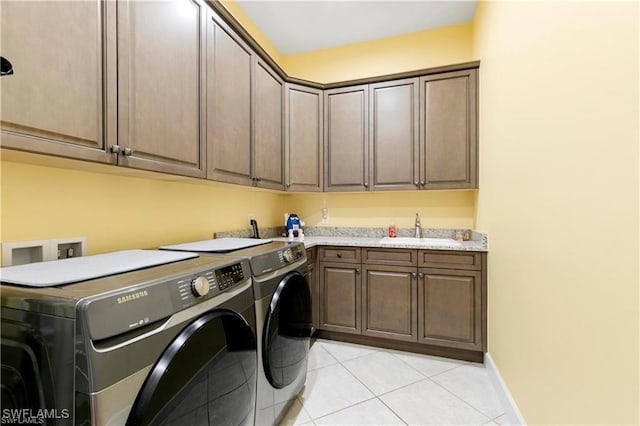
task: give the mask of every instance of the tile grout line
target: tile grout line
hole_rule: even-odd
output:
[[[323,350],[327,352],[336,363],[315,368],[308,371],[313,371],[332,366],[339,365],[343,368],[358,382],[374,396],[372,397],[332,412],[323,415],[319,417],[313,418],[304,406],[298,395],[296,397],[307,414],[313,424],[324,417],[338,413],[344,410],[352,408],[360,404],[377,399],[399,419],[406,425],[410,425],[403,418],[386,404],[380,397],[397,391],[427,380],[441,388],[487,419],[487,422],[492,422],[499,417],[504,416],[504,412],[493,418],[487,415],[459,396],[439,383],[432,379],[445,373],[450,372],[456,369],[471,364],[465,361],[461,365],[457,365],[429,376],[425,374],[395,355],[395,353],[384,348],[378,348],[354,344],[354,346],[373,350],[369,353],[361,355],[342,361],[338,359],[322,344],[322,341],[317,341],[313,344],[319,343]],[[349,368],[342,363],[358,359],[381,352],[389,354],[406,366],[415,371],[424,378],[383,393],[377,394],[349,370]]]
[[[441,374],[452,371],[453,370],[461,367],[468,364],[464,363],[466,364],[457,365],[429,376],[420,371],[416,368],[406,362],[399,357],[395,356],[395,353],[391,352],[387,352],[390,354],[395,357],[398,361],[402,362],[407,366],[411,368],[426,378],[430,378],[435,377]],[[411,354],[410,352],[407,353]]]
[[[312,420],[318,420],[322,418],[356,406],[365,402],[377,399],[384,405],[389,408],[386,404],[378,398],[378,395],[349,370],[343,363],[344,362],[339,360],[327,349],[321,345],[322,348],[328,352],[330,356],[335,359],[340,366],[345,369],[348,373],[352,377],[371,393],[372,397],[340,409],[321,416],[316,418],[309,416]],[[378,352],[383,352],[380,350],[373,350],[372,352],[343,361],[346,362],[365,357],[366,356],[374,354]],[[391,410],[403,423],[407,424],[405,421],[392,410]],[[328,366],[332,366],[336,364],[332,364]],[[369,347],[362,345],[358,345],[360,346]],[[302,404],[303,408],[304,410],[304,404]]]
[[[373,394],[374,398],[369,399],[368,401],[376,399],[382,403],[388,409],[399,419],[406,425],[410,425],[402,417],[387,405],[384,401],[380,399],[380,396],[402,389],[411,385],[422,381],[429,378],[426,377],[420,372],[416,370],[423,378],[423,379],[410,383],[393,390],[379,394],[377,394],[372,390],[364,383],[357,377],[345,366],[339,361],[340,364],[359,382]],[[406,365],[403,361],[396,357],[395,358],[402,362]],[[365,400],[361,402],[366,402]]]
[[[470,407],[474,410],[479,413],[490,421],[494,420],[489,416],[481,411],[465,400],[444,386],[437,382],[429,378],[432,382],[452,395],[456,398],[461,401],[465,404]]]

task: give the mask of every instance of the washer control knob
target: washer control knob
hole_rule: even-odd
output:
[[[294,260],[294,256],[291,250],[289,249],[288,249],[282,253],[285,261],[288,263],[293,261]]]
[[[203,276],[200,276],[191,281],[191,289],[193,293],[196,297],[201,297],[206,295],[209,291],[209,282],[207,278]]]

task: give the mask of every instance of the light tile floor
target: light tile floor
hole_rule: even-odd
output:
[[[281,425],[500,425],[509,424],[484,366],[480,364],[364,346],[334,341],[316,339],[313,343],[309,353],[308,374],[305,387],[282,420]]]

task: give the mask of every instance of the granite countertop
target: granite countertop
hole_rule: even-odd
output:
[[[383,248],[426,249],[437,250],[488,252],[488,240],[487,235],[473,230],[434,228],[421,228],[423,238],[412,238],[414,228],[399,228],[397,233],[398,237],[394,238],[386,238],[387,228],[365,227],[323,227],[303,227],[305,235],[303,242],[306,248],[324,245],[341,246]],[[273,227],[261,230],[261,237],[271,239],[275,241],[288,241],[288,238],[279,236],[283,232],[283,227]],[[214,238],[227,237],[250,237],[250,231],[246,230],[216,233]],[[466,233],[470,236],[470,241],[458,241],[454,239],[455,231]],[[300,241],[296,237],[293,241]]]
[[[437,238],[410,238],[406,237],[394,238],[356,237],[342,236],[338,237],[334,236],[305,236],[303,242],[306,248],[311,248],[317,246],[340,246],[382,248],[428,249],[438,250],[471,251],[486,252],[487,248],[483,245],[481,241],[465,241],[459,242],[453,239]],[[283,237],[272,239],[276,241],[288,241],[288,239]],[[299,241],[296,237],[293,241]]]

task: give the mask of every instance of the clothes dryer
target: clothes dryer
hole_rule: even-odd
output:
[[[172,250],[198,250],[199,254],[217,257],[248,258],[253,277],[258,347],[258,389],[256,403],[256,425],[269,425],[278,424],[305,384],[307,372],[307,363],[312,324],[311,313],[311,293],[305,275],[307,271],[306,258],[306,251],[303,244],[298,242],[278,242],[267,240],[224,238],[163,247]],[[242,248],[244,243],[250,247]]]
[[[60,424],[93,425],[115,425],[254,424],[257,371],[257,350],[254,302],[250,268],[248,260],[202,257],[193,254],[142,250],[119,252],[1,269],[2,422]]]

